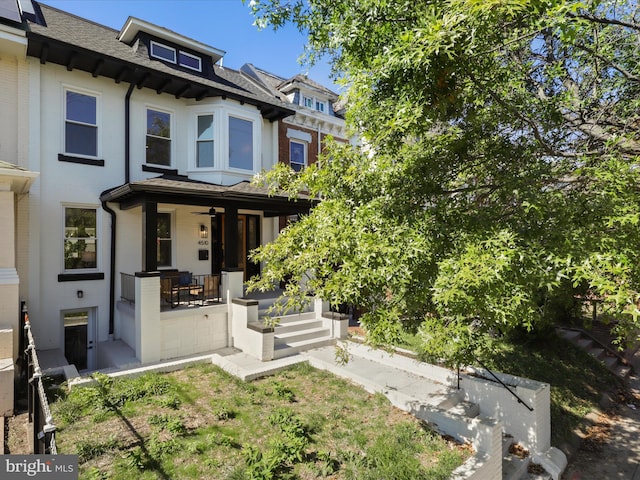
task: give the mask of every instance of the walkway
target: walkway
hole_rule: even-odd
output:
[[[614,406],[612,414],[600,414],[595,427],[595,431],[603,436],[604,443],[585,442],[574,458],[572,458],[563,476],[564,480],[640,480],[640,373],[640,352],[637,352],[631,362],[636,372],[629,380],[629,385],[631,396],[620,403]]]
[[[250,380],[271,374],[295,363],[308,361],[313,366],[330,371],[338,376],[349,379],[371,392],[384,393],[394,404],[417,401],[437,407],[456,395],[456,390],[417,373],[410,372],[393,365],[404,358],[399,356],[391,357],[391,361],[385,361],[382,355],[378,358],[368,358],[360,355],[356,356],[352,355],[345,366],[335,362],[336,347],[328,346],[305,352],[301,354],[267,362],[262,362],[244,353],[238,353],[226,356],[213,355],[213,363],[244,380]],[[371,355],[376,355],[372,350]]]

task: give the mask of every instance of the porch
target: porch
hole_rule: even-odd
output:
[[[175,305],[169,304],[163,299],[163,274],[159,272],[137,272],[134,276],[126,275],[127,282],[133,279],[132,293],[123,292],[121,296],[128,297],[117,303],[117,319],[116,326],[117,338],[133,351],[136,359],[142,364],[206,353],[229,347],[236,348],[262,362],[293,355],[301,351],[331,344],[347,335],[348,316],[330,312],[328,304],[318,299],[312,299],[306,310],[277,318],[274,325],[264,323],[264,313],[283,292],[279,290],[245,297],[243,271],[225,272],[220,275],[219,287],[209,298],[202,298],[199,291]],[[202,279],[191,275],[191,283],[183,288],[193,291],[194,287],[207,283],[209,276],[205,275]],[[111,359],[110,364],[119,363]]]

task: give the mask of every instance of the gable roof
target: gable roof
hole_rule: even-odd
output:
[[[138,88],[151,88],[160,93],[172,94],[179,98],[189,98],[200,100],[209,97],[226,97],[254,105],[260,109],[264,118],[273,121],[281,119],[294,113],[285,103],[258,88],[238,71],[214,65],[207,78],[196,74],[176,69],[160,61],[151,59],[143,42],[134,42],[132,46],[118,40],[118,31],[43,4],[36,4],[40,10],[42,22],[28,21],[28,44],[27,55],[39,58],[42,63],[50,62],[66,66],[68,70],[76,69],[92,73],[94,77],[98,75],[113,78],[117,83],[124,82],[135,84]]]

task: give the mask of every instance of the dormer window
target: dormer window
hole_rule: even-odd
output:
[[[198,72],[202,72],[202,59],[198,56],[186,52],[182,50],[177,50],[174,48],[152,40],[150,42],[150,53],[151,57],[184,67]]]
[[[325,110],[325,102],[324,102],[317,100],[316,99],[316,104],[315,106],[316,110],[320,112],[324,112]]]
[[[174,48],[163,45],[154,41],[150,41],[151,49],[151,53],[150,51],[152,57],[167,61],[172,63],[176,63],[176,51]]]
[[[303,100],[304,107],[313,108],[314,104],[314,99],[311,97],[304,97]]]
[[[196,71],[201,72],[202,70],[202,61],[200,57],[181,51],[180,50],[178,59],[179,65]]]

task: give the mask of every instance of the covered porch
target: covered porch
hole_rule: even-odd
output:
[[[104,209],[112,216],[112,311],[109,316],[109,333],[114,340],[120,340],[132,349],[140,362],[146,363],[208,352],[242,343],[247,328],[253,331],[260,318],[251,312],[251,321],[237,324],[240,313],[233,300],[244,298],[244,281],[260,272],[260,265],[252,263],[247,256],[249,251],[275,238],[279,231],[279,218],[308,212],[314,202],[307,197],[291,200],[285,195],[270,195],[268,191],[244,181],[228,187],[190,179],[185,176],[166,174],[159,177],[125,184],[103,192],[100,199]],[[268,359],[273,353],[255,352],[256,357]]]

